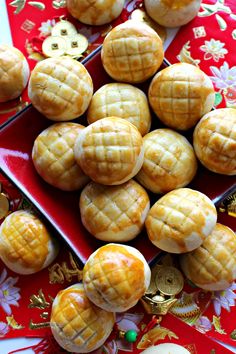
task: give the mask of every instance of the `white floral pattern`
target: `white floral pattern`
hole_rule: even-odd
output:
[[[47,20],[46,22],[42,22],[40,28],[39,26],[40,35],[44,37],[46,37],[50,35],[51,33],[52,28],[56,23],[57,22],[53,19],[51,20]]]
[[[20,289],[14,286],[18,280],[18,276],[17,278],[13,278],[11,277],[7,278],[7,272],[4,268],[0,277],[0,305],[6,314],[9,315],[12,313],[11,307],[9,306],[19,306],[18,301],[21,297],[19,293]]]
[[[228,50],[224,48],[225,44],[219,40],[216,40],[212,38],[210,41],[206,41],[204,42],[205,44],[199,47],[204,53],[205,51],[204,58],[205,60],[209,60],[212,59],[217,62],[225,56],[228,52]]]
[[[226,89],[232,86],[236,86],[236,66],[229,68],[229,64],[226,62],[224,62],[222,66],[219,68],[212,66],[210,68],[211,71],[214,76],[212,76],[210,77],[213,82],[218,89]]]

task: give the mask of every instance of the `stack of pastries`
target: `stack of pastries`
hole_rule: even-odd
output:
[[[195,284],[207,290],[224,290],[236,277],[236,240],[234,232],[225,226],[217,223],[217,211],[212,201],[201,192],[188,187],[197,172],[198,160],[208,169],[218,174],[236,175],[236,112],[232,109],[211,110],[214,103],[214,88],[209,78],[198,68],[190,64],[179,63],[159,71],[164,55],[162,42],[157,33],[145,24],[130,20],[111,30],[104,40],[101,55],[103,68],[115,82],[104,85],[93,94],[93,83],[89,73],[83,65],[70,58],[63,57],[47,59],[37,64],[31,75],[29,83],[29,95],[35,108],[54,123],[37,137],[33,145],[32,158],[36,170],[45,182],[64,191],[82,189],[78,203],[78,213],[84,226],[92,236],[106,243],[89,257],[83,272],[83,284],[77,284],[59,293],[54,301],[51,319],[52,332],[58,342],[64,349],[80,353],[86,353],[97,349],[111,333],[114,322],[114,313],[125,311],[135,305],[144,294],[150,284],[150,269],[142,254],[137,249],[121,243],[132,240],[146,228],[143,238],[149,239],[153,245],[167,252],[179,254],[182,271]],[[88,123],[86,127],[74,122],[67,122],[86,113]],[[193,128],[193,146],[180,132]],[[79,17],[73,7],[77,7],[77,1],[67,1],[73,16]],[[145,82],[148,87],[147,95],[134,84]],[[94,17],[92,12],[86,17],[80,12],[82,21],[87,23]],[[152,1],[146,1],[148,8],[154,6]],[[155,123],[159,125],[157,129],[150,129]],[[150,196],[155,203],[150,208]],[[6,245],[6,240],[2,240],[2,250]],[[6,237],[2,227],[2,238]]]

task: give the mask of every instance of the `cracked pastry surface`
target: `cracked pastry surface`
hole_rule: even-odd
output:
[[[93,96],[88,109],[87,113],[87,117],[89,124],[106,117],[113,116],[123,118],[134,124],[139,131],[142,136],[143,136],[149,132],[151,124],[151,116],[148,103],[147,98],[143,91],[131,85],[123,83],[110,83],[103,86],[97,90]]]
[[[148,195],[143,187],[133,180],[131,180],[119,186],[105,186],[90,182],[83,190],[80,197],[80,213],[83,225],[92,235],[101,240],[108,242],[125,242],[130,240],[137,236],[141,231],[144,225],[145,220],[150,207],[150,203]]]
[[[50,322],[50,326],[54,337],[61,347],[70,352],[77,353],[88,353],[97,349],[103,344],[110,334],[113,328],[115,321],[115,313],[105,311],[91,302],[86,295],[83,285],[80,282],[79,284],[75,284],[59,292],[53,302]]]
[[[223,290],[229,287],[236,277],[236,236],[233,230],[223,224],[217,223],[210,235],[206,238],[201,246],[192,252],[182,255],[180,259],[181,267],[187,278],[191,280],[194,284],[203,289],[211,291],[216,291]]]
[[[155,193],[165,193],[177,188],[184,187],[192,180],[196,173],[197,167],[197,162],[193,148],[186,138],[173,130],[167,129],[158,129],[149,133],[143,138],[144,148],[144,162],[141,169],[135,178],[146,188]]]
[[[117,81],[132,83],[137,83],[142,82],[154,75],[162,63],[164,56],[162,41],[156,32],[146,24],[130,20],[122,24],[117,26],[110,31],[104,40],[101,53],[102,62],[105,70],[111,77]]]
[[[146,261],[140,252],[136,249],[132,247],[124,245],[111,243],[101,247],[90,256],[85,265],[83,271],[83,282],[86,293],[90,300],[100,307],[108,311],[122,312],[134,306],[143,295],[149,286],[151,273],[150,269]]]
[[[93,84],[90,75],[84,65],[69,57],[61,57],[49,58],[37,63],[31,74],[28,87],[28,94],[34,107],[45,116],[51,120],[60,121],[68,121],[81,116],[87,109],[93,93]]]
[[[236,175],[236,113],[234,109],[230,108],[225,108],[221,109],[217,109],[205,115],[200,121],[195,128],[193,138],[194,149],[198,158],[203,165],[210,170],[216,173],[228,175]]]
[[[212,231],[216,224],[217,214],[215,206],[209,198],[202,193],[192,189],[186,188],[179,188],[166,194],[155,203],[150,210],[146,219],[145,223],[148,235],[150,240],[154,245],[167,252],[174,253],[183,253],[191,251],[195,249],[201,245],[205,239]]]
[[[53,239],[43,223],[36,216],[29,212],[24,210],[20,210],[14,212],[7,216],[1,225],[0,230],[0,257],[7,267],[13,271],[20,274],[33,274],[48,266],[56,257],[58,252],[58,246],[55,240]]]
[[[77,19],[81,22],[90,25],[103,25],[109,23],[118,17],[121,13],[123,9],[125,0],[71,0],[67,0],[67,8],[71,15]]]
[[[74,149],[75,155],[75,159],[86,175],[87,175],[95,182],[107,185],[116,185],[121,184],[132,178],[140,169],[142,165],[144,156],[143,144],[141,135],[135,126],[129,122],[123,119],[114,117],[108,117],[97,121],[85,128],[79,135],[76,141]]]
[[[35,168],[41,177],[48,183],[61,190],[70,191],[76,190],[82,188],[87,183],[89,179],[83,172],[76,162],[74,155],[74,145],[78,136],[85,127],[79,124],[65,122],[67,123],[57,123],[52,125],[39,134],[34,143],[32,153],[32,157]]]
[[[185,63],[176,63],[158,72],[154,77],[150,85],[148,95],[150,104],[154,112],[163,123],[169,127],[179,130],[186,130],[194,126],[199,121],[201,117],[212,109],[215,98],[215,94],[213,85],[209,77],[202,71],[193,65]]]
[[[28,63],[26,59],[22,53],[16,48],[5,44],[1,44],[0,47],[0,102],[6,102],[15,98],[19,97],[22,92],[26,86],[28,81],[30,72]]]

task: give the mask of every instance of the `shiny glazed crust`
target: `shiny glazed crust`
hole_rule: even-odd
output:
[[[77,353],[88,353],[98,348],[103,344],[110,334],[113,328],[115,321],[115,316],[113,313],[105,311],[93,304],[87,297],[82,284],[76,284],[59,292],[53,302],[50,324],[52,332],[54,337],[61,347],[70,352]]]
[[[186,130],[194,126],[199,121],[201,117],[212,109],[215,98],[214,87],[209,77],[202,71],[193,65],[184,63],[177,63],[166,68],[156,74],[153,79],[149,88],[149,103],[160,120],[169,127],[179,130]]]
[[[55,240],[51,237],[43,223],[34,215],[24,210],[19,210],[8,215],[0,227],[0,257],[7,267],[13,271],[20,274],[33,274],[48,266],[55,258],[58,252],[58,246]]]
[[[18,97],[22,92],[26,86],[28,81],[30,71],[29,70],[28,62],[22,53],[17,49],[13,47],[7,45],[1,44],[0,47],[0,102],[5,102]]]
[[[101,25],[109,23],[119,16],[123,9],[125,0],[101,0],[97,1],[97,0],[93,1],[89,0],[67,0],[67,8],[71,15],[77,19],[81,22],[90,25]]]
[[[194,130],[194,138],[193,142],[195,151],[198,158],[205,167],[214,172],[227,175],[236,175],[236,113],[235,109],[229,108],[224,108],[215,110],[209,113],[202,118]]]
[[[148,195],[143,187],[133,180],[131,180],[119,186],[105,186],[97,184],[93,182],[89,183],[83,190],[80,197],[80,211],[82,222],[85,227],[92,235],[101,240],[109,242],[123,242],[131,240],[140,233],[144,225],[145,220],[150,207],[150,203]]]
[[[93,84],[90,75],[84,66],[74,59],[67,57],[59,57],[57,58],[48,58],[38,63],[33,70],[29,82],[28,93],[34,107],[49,119],[57,121],[67,121],[80,116],[85,112],[90,102],[93,92]]]
[[[150,17],[155,21],[161,25],[168,27],[176,27],[181,26],[188,23],[196,16],[200,8],[201,0],[144,0],[145,8]]]
[[[125,119],[136,126],[142,136],[143,136],[149,132],[151,124],[151,116],[148,103],[147,98],[143,91],[131,85],[123,83],[110,83],[103,86],[97,90],[93,96],[88,109],[87,113],[87,117],[89,124],[94,122],[105,117],[113,116]]]
[[[121,312],[125,311],[134,306],[143,295],[149,286],[151,273],[148,265],[141,253],[136,249],[132,247],[118,244],[107,244],[96,251],[90,256],[83,270],[83,282],[86,293],[90,300],[103,309],[108,311]]]
[[[211,234],[205,239],[201,247],[191,252],[181,256],[180,260],[182,269],[188,279],[189,279],[199,287],[206,290],[215,291],[223,290],[229,287],[236,277],[236,238],[235,233],[231,229],[224,225],[217,223]]]
[[[85,128],[79,135],[76,141],[74,151],[76,160],[86,175],[87,175],[94,181],[101,184],[110,185],[116,185],[121,184],[132,178],[140,169],[143,162],[144,154],[142,138],[136,127],[124,119],[113,117],[109,117],[97,121]]]
[[[74,155],[74,145],[77,137],[85,127],[79,124],[73,123],[55,123],[39,134],[35,141],[33,146],[32,157],[35,168],[41,177],[50,184],[62,190],[69,191],[80,189],[87,183],[89,179],[83,172],[76,162]]]
[[[164,55],[162,41],[156,32],[148,26],[140,22],[129,20],[122,24],[117,26],[110,31],[104,40],[101,55],[104,68],[111,77],[116,80],[119,81],[131,83],[137,83],[142,82],[154,75],[162,63]]]
[[[177,188],[183,187],[190,183],[197,171],[197,161],[192,147],[185,137],[169,129],[158,129],[149,133],[143,138],[144,148],[144,162],[142,168],[136,176],[136,179],[147,189],[155,193],[165,193]]]
[[[207,196],[200,192],[187,188],[181,188],[170,192],[169,192],[157,201],[150,210],[145,223],[149,238],[154,245],[165,251],[172,253],[181,253],[188,252],[195,249],[201,245],[206,237],[211,233],[216,223],[217,214],[215,206]]]

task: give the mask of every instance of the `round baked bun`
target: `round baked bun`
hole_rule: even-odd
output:
[[[197,286],[205,290],[214,291],[219,291],[228,288],[236,278],[236,236],[233,230],[224,225],[217,223],[210,235],[206,238],[201,246],[195,250],[180,257],[181,268],[188,279],[189,279]]]
[[[200,8],[201,0],[144,0],[145,7],[147,12],[151,18],[159,24],[166,27],[178,27],[186,24],[192,20],[197,14]]]
[[[167,126],[179,130],[186,130],[196,125],[196,124],[204,114],[208,113],[213,107],[215,96],[214,88],[211,80],[206,74],[194,65],[185,63],[176,63],[158,72],[154,77],[150,85],[148,95],[150,104],[153,110],[160,120]]]
[[[26,59],[23,54],[19,50],[14,47],[4,44],[0,44],[0,103],[9,101],[20,96],[22,92],[26,86],[28,81],[30,72],[28,63]]]
[[[224,108],[215,110],[205,115],[200,121],[195,128],[193,141],[196,154],[201,163],[208,169],[219,174],[230,175],[236,175],[236,111],[232,108]]]
[[[126,119],[131,123],[136,126],[142,136],[148,133],[150,129],[151,123],[151,116],[148,103],[147,98],[143,91],[131,85],[123,83],[110,83],[103,86],[97,90],[93,96],[88,109],[87,113],[87,117],[89,124],[103,118],[113,116]]]
[[[57,123],[52,125],[39,134],[34,143],[32,153],[32,159],[35,167],[39,175],[48,183],[59,189],[66,191],[73,191],[82,188],[87,183],[89,179],[83,172],[76,162],[74,155],[74,145],[77,137],[85,127],[79,124],[66,122],[64,123]]]
[[[68,56],[64,56],[45,59],[36,65],[31,74],[28,87],[28,95],[34,107],[45,116],[50,119],[56,121],[68,121],[81,116],[87,109],[93,94],[93,84],[90,75],[84,65]]]
[[[147,189],[155,193],[165,193],[177,188],[183,187],[190,183],[197,171],[197,162],[193,148],[186,138],[173,130],[167,129],[158,129],[149,133],[143,138],[144,150],[144,162],[142,168],[136,176],[136,179]]]
[[[95,1],[91,2],[90,0],[67,0],[67,8],[70,14],[81,22],[85,24],[92,25],[103,25],[109,23],[118,17],[121,13],[123,9],[125,0],[105,0]]]
[[[32,274],[37,272],[48,266],[54,260],[58,253],[58,243],[53,239],[43,223],[36,216],[29,212],[24,210],[19,210],[8,215],[0,226],[0,257],[7,267],[18,274]]]
[[[59,292],[53,302],[50,323],[52,333],[55,339],[62,348],[69,352],[78,353],[88,353],[93,351],[102,346],[112,331],[115,321],[115,314],[110,312],[105,311],[93,304],[87,297],[82,284],[75,284]]]
[[[79,134],[74,147],[75,159],[86,175],[87,175],[95,182],[107,185],[116,185],[121,184],[127,181],[137,174],[141,167],[143,162],[144,154],[143,144],[141,135],[135,126],[129,122],[123,119],[114,117],[108,117],[97,121],[87,127]]]
[[[117,81],[132,83],[139,83],[144,81],[153,76],[161,65],[164,57],[164,54],[162,41],[156,32],[149,26],[141,22],[129,20],[117,26],[110,31],[104,40],[101,53],[102,62],[105,70],[111,77]]]
[[[212,231],[216,224],[217,214],[215,206],[207,196],[200,192],[187,188],[179,188],[181,189],[174,190],[166,194],[153,205],[149,212],[145,223],[149,238],[154,245],[167,252],[174,253],[182,253],[191,251],[199,247],[205,239]]]
[[[190,354],[190,352],[182,346],[172,343],[163,343],[156,346],[152,346],[140,353],[144,354]]]
[[[117,186],[106,186],[91,182],[83,189],[80,198],[80,213],[83,225],[90,233],[98,239],[108,242],[126,242],[136,237],[141,231],[144,225],[145,220],[150,207],[150,201],[147,193],[143,187],[133,180],[129,180],[128,182]]]
[[[112,244],[112,243],[101,247],[90,256],[85,265],[83,271],[83,282],[85,291],[90,300],[98,306],[108,311],[117,312],[122,312],[127,310],[134,306],[144,294],[149,286],[151,274],[149,266],[141,253],[136,249],[132,247],[120,244]]]

